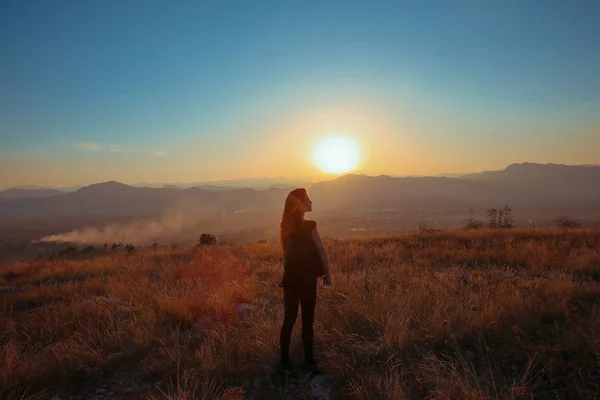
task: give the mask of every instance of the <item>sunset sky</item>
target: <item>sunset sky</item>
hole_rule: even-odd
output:
[[[246,1],[166,1],[4,0],[0,4],[0,187],[32,184],[62,186],[117,180],[125,183],[150,182],[187,182],[220,179],[285,176],[289,178],[324,179],[329,176],[315,166],[311,155],[318,142],[331,135],[346,137],[358,146],[361,155],[355,173],[401,175],[469,172],[502,168],[513,162],[600,164],[600,0],[485,1]]]

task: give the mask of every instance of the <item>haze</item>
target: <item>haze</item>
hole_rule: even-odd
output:
[[[426,2],[301,2],[168,3],[163,1],[127,2],[114,1],[92,2],[68,1],[36,2],[4,1],[0,11],[0,187],[31,185],[64,187],[113,180],[129,184],[141,182],[193,182],[218,179],[273,177],[317,181],[333,177],[315,166],[311,155],[321,139],[335,132],[358,144],[362,160],[354,172],[372,175],[424,175],[501,169],[516,162],[600,164],[600,48],[599,3],[594,1]]]
[[[352,0],[239,0],[227,1],[107,0],[0,0],[0,383],[0,399],[347,399],[500,399],[599,398],[600,372],[600,0],[456,0],[452,1]],[[295,188],[305,188],[312,208],[304,196],[289,196]],[[296,321],[286,358],[290,321]]]

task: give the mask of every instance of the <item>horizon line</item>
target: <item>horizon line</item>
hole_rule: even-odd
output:
[[[359,173],[350,171],[346,173],[336,174],[331,174],[331,179],[311,179],[289,178],[284,176],[272,177],[236,178],[186,182],[174,181],[176,182],[148,182],[144,181],[133,183],[126,183],[113,179],[84,184],[62,185],[51,185],[25,184],[16,186],[0,187],[0,192],[11,190],[48,190],[52,189],[57,190],[73,189],[75,190],[94,185],[114,182],[133,187],[149,187],[153,185],[171,186],[186,185],[191,185],[190,188],[204,185],[211,186],[229,187],[238,189],[262,187],[262,185],[254,186],[229,186],[222,184],[228,182],[233,183],[237,181],[268,180],[275,181],[269,185],[277,185],[287,183],[283,181],[291,181],[291,187],[300,182],[304,184],[312,184],[334,180],[346,176],[366,176],[371,177],[386,176],[394,178],[444,177],[455,178],[472,174],[491,172],[498,171],[502,171],[512,165],[543,165],[547,166],[552,165],[576,167],[600,167],[600,165],[594,164],[570,164],[552,163],[519,162],[509,164],[503,169],[484,170],[473,172],[422,174],[373,174]]]

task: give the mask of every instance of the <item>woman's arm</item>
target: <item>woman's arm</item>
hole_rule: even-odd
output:
[[[325,284],[331,284],[331,276],[330,265],[327,253],[324,247],[316,226],[312,231],[312,236],[315,243],[319,251],[324,268],[325,278]]]

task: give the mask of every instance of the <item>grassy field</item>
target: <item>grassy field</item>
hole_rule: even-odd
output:
[[[166,399],[311,398],[410,399],[512,399],[593,398],[600,390],[600,230],[493,230],[420,232],[391,237],[326,241],[334,272],[334,286],[319,288],[315,327],[316,353],[326,374],[317,381],[309,381],[300,373],[284,380],[274,373],[278,357],[278,335],[283,315],[282,292],[278,285],[282,273],[279,247],[272,244],[237,245],[231,244],[179,250],[147,250],[70,260],[39,261],[17,264],[0,270],[0,399],[137,398]],[[303,368],[298,319],[292,343],[292,358],[298,372]]]

